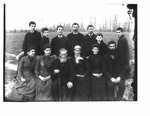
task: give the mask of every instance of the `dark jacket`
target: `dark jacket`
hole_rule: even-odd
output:
[[[84,75],[85,77],[89,77],[88,76],[90,72],[90,67],[88,61],[85,57],[81,56],[83,59],[84,60],[79,60],[79,63],[76,63],[75,58],[76,57],[72,57],[71,60],[73,63],[74,70],[75,72],[74,71],[75,74]]]
[[[53,80],[57,80],[58,78],[58,76],[60,76],[61,84],[62,85],[66,86],[67,84],[67,82],[72,82],[74,78],[74,73],[72,63],[69,57],[65,63],[61,63],[59,58],[57,58],[52,64],[53,72],[55,69],[59,69],[60,71],[60,73],[59,74],[55,74],[53,77]]]
[[[112,77],[117,78],[118,76],[122,78],[123,80],[125,77],[125,72],[123,62],[122,56],[117,54],[116,54],[114,59],[112,59],[110,53],[109,53],[105,55],[103,59],[103,72],[106,77],[106,78],[110,79]]]
[[[98,54],[99,55],[94,55],[90,56],[88,60],[89,62],[90,68],[90,72],[93,73],[102,73],[102,56]]]
[[[62,48],[64,48],[68,50],[68,45],[69,47],[68,42],[68,41],[67,37],[63,36],[62,38],[58,38],[58,36],[57,36],[53,38],[51,42],[52,55],[56,55],[59,56],[59,50]]]
[[[83,38],[83,34],[82,34],[78,32],[79,33],[75,34],[71,33],[67,35],[68,40],[69,44],[69,56],[73,56],[74,55],[73,48],[74,50],[74,46],[79,45],[81,46],[81,43]]]
[[[44,36],[43,36],[40,43],[40,48],[43,56],[44,54],[43,47],[47,44],[49,44],[49,38],[48,38]]]
[[[41,55],[40,43],[41,41],[41,34],[37,31],[36,30],[32,33],[28,32],[25,36],[25,38],[22,45],[22,52],[23,50],[26,56],[27,54],[28,49],[32,46],[33,48],[33,45],[36,49],[36,55]]]
[[[91,52],[91,48],[93,44],[97,43],[96,36],[94,33],[91,37],[87,34],[87,35],[84,36],[82,40],[82,47],[81,45],[82,49],[82,55],[86,57],[89,56],[90,56]]]
[[[102,56],[106,55],[108,52],[109,51],[107,46],[104,42],[103,39],[100,44],[98,43],[97,43],[99,46],[99,54]]]
[[[117,46],[117,50],[118,54],[119,54],[124,58],[124,62],[127,66],[129,63],[129,47],[128,42],[124,35],[123,35],[119,38]]]

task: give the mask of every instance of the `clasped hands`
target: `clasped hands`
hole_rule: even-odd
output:
[[[40,74],[39,77],[42,81],[44,81],[48,80],[51,76],[50,75],[46,77],[42,77]]]
[[[113,76],[111,79],[110,77],[111,82],[115,83],[119,83],[121,81],[121,77],[117,77],[116,80]]]

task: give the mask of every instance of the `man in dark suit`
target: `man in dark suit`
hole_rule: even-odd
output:
[[[44,52],[43,48],[45,45],[49,44],[49,32],[48,28],[43,28],[42,30],[43,36],[40,43],[40,45],[41,51],[43,56],[44,54],[44,53],[43,50]]]
[[[87,35],[84,36],[82,40],[82,46],[81,44],[82,48],[82,53],[85,57],[89,57],[91,54],[91,48],[93,44],[97,43],[96,36],[93,32],[94,28],[93,25],[88,25],[87,30],[88,31]]]
[[[72,26],[73,32],[67,35],[67,36],[69,43],[69,49],[68,53],[69,51],[68,55],[71,56],[75,55],[74,54],[74,46],[79,45],[81,46],[81,43],[83,36],[84,35],[79,32],[79,24],[77,23],[73,23]]]
[[[119,27],[118,27],[116,32],[118,37],[119,37],[118,43],[117,46],[117,52],[124,58],[124,62],[128,67],[129,63],[129,47],[128,42],[124,35],[123,30],[123,28]]]
[[[101,33],[97,33],[96,36],[97,43],[99,48],[99,53],[102,57],[106,54],[108,53],[108,48],[104,41],[103,40],[103,34]]]
[[[57,27],[57,31],[58,35],[52,39],[51,44],[52,51],[52,55],[60,56],[59,55],[59,50],[62,48],[64,48],[68,50],[68,45],[69,47],[68,42],[67,36],[66,38],[63,34],[64,27],[60,25],[58,26]]]
[[[28,31],[25,35],[25,39],[23,41],[22,47],[22,51],[19,55],[18,54],[16,58],[17,60],[21,59],[22,56],[26,56],[27,55],[27,51],[31,46],[35,46],[36,51],[36,55],[41,55],[40,44],[41,39],[41,35],[40,32],[36,31],[35,26],[36,28],[36,23],[34,21],[30,21],[32,22],[29,22],[29,33]]]
[[[63,48],[61,48],[59,52],[59,57],[52,63],[53,71],[54,71],[53,80],[52,90],[53,98],[54,101],[70,101],[72,100],[73,88],[74,71],[72,64],[72,61],[67,56],[67,50]]]
[[[118,101],[122,100],[125,88],[125,72],[123,62],[122,56],[119,55],[116,51],[116,45],[115,41],[111,41],[108,43],[109,53],[104,56],[103,61],[103,73],[107,80],[108,94],[108,100],[113,101],[117,100]],[[115,89],[118,88],[118,90]]]

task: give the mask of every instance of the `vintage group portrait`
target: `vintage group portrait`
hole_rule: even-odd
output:
[[[24,2],[14,6],[13,4],[3,4],[4,14],[4,56],[3,97],[3,102],[83,102],[94,101],[92,102],[111,101],[138,101],[137,96],[137,79],[138,81],[137,72],[137,18],[138,4],[126,4],[122,3],[114,4],[99,4],[94,6],[86,5],[83,6],[79,4],[57,4],[54,0],[53,5],[51,5],[44,3],[35,5],[34,8],[32,2],[31,4]],[[14,13],[13,16],[10,14]]]

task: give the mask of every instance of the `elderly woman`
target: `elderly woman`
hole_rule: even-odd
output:
[[[89,65],[86,58],[82,56],[81,55],[81,46],[77,45],[74,48],[74,57],[72,59],[74,71],[75,76],[74,81],[74,95],[73,97],[75,101],[88,101],[89,99],[89,72],[90,68],[89,70]]]
[[[93,54],[89,57],[88,61],[89,59],[90,70],[91,68],[90,73],[91,75],[90,86],[91,84],[90,89],[90,98],[92,101],[96,101],[107,100],[106,89],[106,80],[103,75],[102,68],[102,55],[99,54],[99,45],[97,44],[93,44],[92,47],[92,52]]]
[[[35,71],[37,79],[36,80],[36,96],[35,100],[38,101],[51,101],[52,99],[52,91],[51,93],[52,81],[51,77],[53,74],[52,67],[51,65],[55,58],[55,57],[50,55],[51,53],[51,47],[47,44],[43,47],[44,55],[39,57],[36,64]]]

